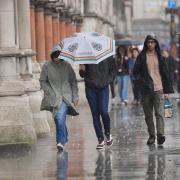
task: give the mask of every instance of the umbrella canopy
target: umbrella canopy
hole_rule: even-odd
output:
[[[141,41],[136,39],[125,38],[123,39],[117,39],[116,42],[116,46],[129,46],[136,45],[140,45],[143,43]]]
[[[63,48],[59,57],[59,58],[75,64],[98,64],[98,63],[115,54],[115,41],[108,37],[99,33],[95,32],[85,32],[83,33],[76,33],[71,37],[66,38],[62,41],[63,47]]]

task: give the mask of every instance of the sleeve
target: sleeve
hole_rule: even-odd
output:
[[[40,81],[40,85],[41,89],[45,92],[48,92],[50,88],[50,85],[48,79],[48,75],[47,66],[45,63],[42,68],[39,81]]]
[[[139,80],[140,79],[141,65],[140,60],[140,56],[138,56],[135,63],[132,71],[132,75],[134,76],[135,80]]]
[[[69,67],[69,81],[71,86],[72,92],[72,97],[73,99],[72,100],[73,102],[79,100],[78,92],[78,88],[76,75],[72,67],[71,66],[70,64]]]
[[[117,68],[115,58],[112,57],[109,61],[109,67],[110,77],[111,75],[113,79],[116,77],[117,73]]]

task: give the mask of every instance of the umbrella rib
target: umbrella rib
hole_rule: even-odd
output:
[[[93,52],[93,48],[91,46],[90,42],[88,40],[85,36],[82,37],[85,38],[85,42],[87,42],[89,44],[89,46]],[[83,39],[81,39],[81,41],[78,43],[81,44],[81,41],[83,41]],[[76,54],[75,54],[75,57],[76,57]],[[77,52],[76,52],[77,53]],[[76,58],[75,59],[76,59]]]

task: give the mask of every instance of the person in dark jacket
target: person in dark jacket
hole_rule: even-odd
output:
[[[145,120],[148,128],[149,138],[146,145],[150,145],[155,143],[155,127],[153,119],[153,108],[155,112],[156,121],[157,142],[160,146],[165,142],[164,127],[164,119],[163,97],[167,98],[169,93],[173,93],[173,89],[166,63],[165,62],[161,55],[159,44],[157,37],[153,34],[147,36],[145,40],[143,49],[138,56],[133,70],[133,74],[139,86],[142,98],[142,104],[145,116]]]
[[[80,65],[79,72],[80,76],[84,78],[85,84],[85,89],[86,97],[88,101],[91,111],[93,119],[93,123],[96,134],[98,140],[98,144],[96,148],[97,149],[102,149],[106,146],[104,145],[111,146],[113,143],[113,139],[110,132],[110,119],[108,111],[109,95],[109,85],[113,80],[115,77],[116,72],[115,61],[112,57],[111,57],[98,64],[92,64]],[[101,116],[104,129],[105,132],[103,134],[103,130],[100,119],[100,115]]]
[[[177,67],[177,63],[175,59],[169,54],[168,50],[164,50],[166,49],[162,50],[162,56],[163,56],[165,61],[167,64],[168,69],[170,74],[170,79],[173,85],[174,85],[175,81],[175,76],[178,71]]]
[[[134,66],[138,55],[139,53],[139,51],[137,47],[133,47],[132,49],[131,47],[131,52],[132,56],[129,60],[129,70],[131,83],[132,87],[132,91],[134,96],[134,102],[137,106],[140,102],[141,96],[140,97],[140,92],[137,85],[134,77],[132,73],[133,71]]]

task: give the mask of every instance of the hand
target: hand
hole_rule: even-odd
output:
[[[75,100],[73,103],[75,107],[78,105],[78,100]]]
[[[85,67],[86,68],[84,64],[80,64],[79,66],[79,70],[81,70],[85,71]]]
[[[164,94],[164,98],[167,99],[169,98],[169,95],[168,94]]]

